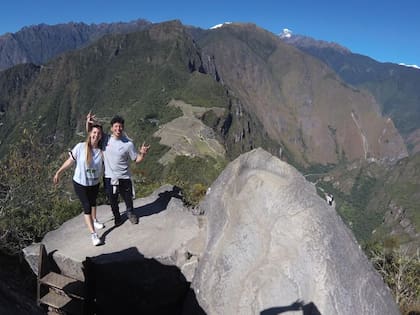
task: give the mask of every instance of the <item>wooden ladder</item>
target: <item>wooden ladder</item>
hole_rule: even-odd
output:
[[[72,278],[55,272],[50,271],[50,268],[45,246],[41,243],[38,265],[37,292],[37,300],[38,306],[46,306],[49,314],[66,314],[77,315],[86,314],[85,305],[86,295],[86,291],[84,282]]]

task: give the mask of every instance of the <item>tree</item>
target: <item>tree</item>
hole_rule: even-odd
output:
[[[55,165],[50,154],[50,145],[42,144],[34,132],[23,129],[20,141],[11,146],[8,154],[2,161],[0,169],[0,250],[9,254],[15,254],[33,241],[38,241],[48,231],[59,226],[63,221],[75,215],[78,210],[78,205],[65,198],[63,190],[55,188],[52,184],[52,175]]]

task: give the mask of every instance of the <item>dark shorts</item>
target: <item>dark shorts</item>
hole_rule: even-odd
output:
[[[73,180],[73,184],[75,192],[79,199],[82,205],[85,214],[91,214],[91,207],[95,207],[96,205],[96,201],[99,189],[99,184],[98,184],[94,186],[84,186],[77,183]]]

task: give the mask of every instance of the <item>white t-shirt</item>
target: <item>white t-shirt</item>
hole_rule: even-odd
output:
[[[79,184],[85,186],[93,186],[98,184],[100,179],[103,175],[103,159],[101,151],[99,148],[93,149],[92,160],[90,165],[86,165],[85,142],[79,143],[72,149],[71,153],[71,157],[75,160],[76,164],[73,180]]]
[[[112,136],[107,135],[104,139],[104,148],[103,148],[105,167],[105,177],[108,178],[125,179],[129,179],[131,176],[129,168],[129,161],[130,159],[134,161],[137,157],[137,152],[133,143],[133,142],[124,136],[118,139]]]

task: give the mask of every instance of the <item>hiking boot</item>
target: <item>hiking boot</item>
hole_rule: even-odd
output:
[[[106,226],[102,223],[100,223],[96,218],[93,223],[95,229],[102,229]]]
[[[98,233],[91,233],[91,237],[93,245],[96,246],[100,245],[101,241],[97,234]]]
[[[132,224],[138,224],[139,221],[137,216],[131,211],[128,211],[127,214],[127,216],[129,220]]]
[[[114,218],[114,225],[116,226],[120,226],[123,222],[123,221],[120,215],[116,216]]]

